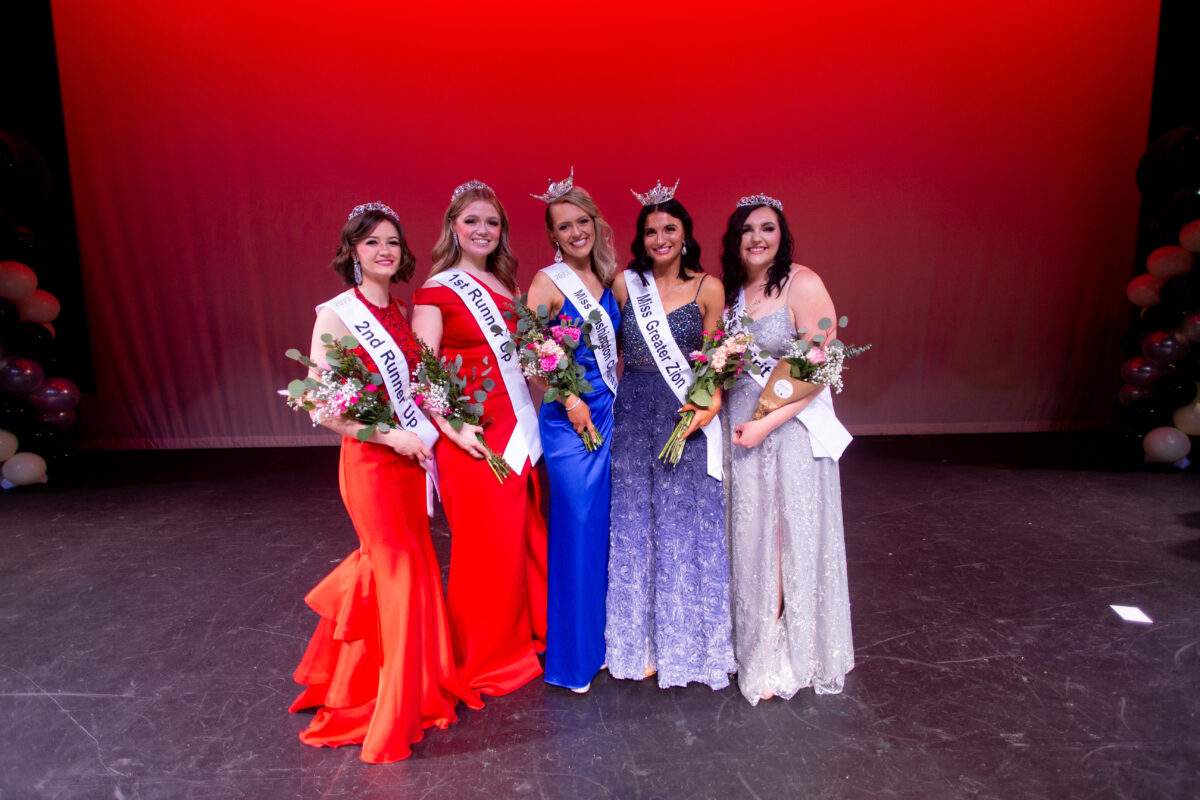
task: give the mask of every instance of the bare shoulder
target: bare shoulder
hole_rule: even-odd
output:
[[[812,269],[803,265],[793,263],[789,275],[789,286],[795,286],[802,290],[813,290],[817,289],[824,290],[824,284],[819,275]]]
[[[442,284],[431,278],[422,284],[420,288],[425,289],[434,289],[438,288],[442,286]]]
[[[610,289],[619,305],[623,306],[628,299],[627,285],[624,277],[628,270],[621,270],[615,274]]]
[[[703,278],[703,282],[699,289],[699,300],[706,305],[711,304],[715,304],[723,307],[725,302],[725,294],[723,285],[720,279],[712,275],[705,274]]]

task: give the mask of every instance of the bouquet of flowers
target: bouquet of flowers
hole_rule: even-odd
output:
[[[729,333],[723,323],[712,331],[704,331],[701,347],[689,354],[694,374],[694,381],[686,396],[688,402],[704,407],[711,405],[718,386],[725,388],[731,387],[742,372],[747,371],[757,374],[759,368],[744,355],[753,342],[753,336],[748,332]],[[674,465],[680,460],[686,440],[682,435],[694,418],[696,412],[689,410],[682,413],[680,420],[659,455],[659,459]]]
[[[359,355],[353,351],[359,346],[354,336],[346,336],[336,340],[330,333],[322,334],[321,340],[326,350],[327,366],[321,366],[293,347],[284,354],[309,368],[311,372],[307,378],[290,381],[287,389],[278,391],[293,409],[314,412],[314,420],[318,423],[343,417],[366,425],[355,434],[358,439],[365,442],[377,431],[386,432],[396,426],[395,412],[380,375],[369,370]]]
[[[495,388],[495,382],[487,376],[493,368],[489,366],[479,374],[482,388],[469,395],[465,392],[468,379],[461,374],[463,360],[460,354],[452,360],[437,356],[422,342],[421,355],[410,390],[413,401],[428,413],[443,416],[454,430],[459,431],[464,424],[482,425],[483,404],[489,392]],[[486,461],[500,483],[513,472],[502,456],[491,450],[481,434],[476,436],[487,452]],[[469,380],[474,381],[477,372],[472,368]],[[488,360],[485,356],[482,363],[487,364]]]
[[[846,360],[864,354],[872,346],[848,346],[836,338],[826,343],[826,333],[814,334],[810,339],[804,339],[805,329],[800,329],[790,343],[769,377],[766,387],[760,396],[753,418],[757,420],[774,410],[790,403],[798,401],[827,385],[839,394],[844,388],[841,375]],[[819,330],[826,331],[832,327],[832,320],[823,317],[818,323]],[[838,328],[844,328],[849,321],[844,315],[838,321]]]
[[[537,378],[549,385],[541,402],[548,403],[573,394],[577,396],[593,391],[593,385],[585,378],[586,370],[575,358],[575,352],[581,346],[594,349],[586,338],[593,326],[593,320],[599,317],[599,311],[594,309],[588,321],[561,315],[553,322],[549,317],[547,306],[541,305],[535,310],[526,305],[527,294],[512,302],[512,312],[505,311],[506,318],[517,318],[516,332],[511,334],[511,341],[505,344],[506,352],[515,352],[520,359],[523,374],[528,378]],[[586,449],[592,453],[603,444],[603,439],[589,427],[579,434]],[[492,326],[493,332],[501,332],[500,325]]]

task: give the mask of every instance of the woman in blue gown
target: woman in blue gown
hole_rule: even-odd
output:
[[[570,395],[542,405],[539,414],[540,433],[550,485],[549,560],[545,681],[581,693],[587,691],[594,675],[604,667],[608,544],[609,539],[611,442],[613,430],[612,410],[616,387],[616,332],[620,324],[620,311],[610,289],[616,267],[612,233],[589,194],[573,184],[573,177],[551,185],[546,194],[537,197],[547,202],[546,221],[550,242],[556,246],[555,263],[535,275],[528,294],[529,307],[546,306],[551,316],[588,319],[590,309],[603,310],[589,338],[596,352],[580,346],[575,353],[593,390],[580,396]],[[589,452],[580,436],[586,430],[603,443]]]

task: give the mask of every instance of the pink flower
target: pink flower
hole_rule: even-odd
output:
[[[365,391],[372,392],[376,392],[379,387],[374,384],[367,384],[364,388]]]
[[[719,329],[713,331],[712,336],[713,340],[718,340],[724,336],[725,332]]]
[[[417,394],[413,397],[415,401],[418,406],[422,406],[426,401],[425,397],[421,394]]]
[[[806,353],[805,358],[810,364],[817,365],[824,364],[827,360],[824,350],[820,348],[812,348]]]
[[[540,358],[539,365],[544,372],[553,372],[557,367],[559,357],[552,355],[544,355]]]

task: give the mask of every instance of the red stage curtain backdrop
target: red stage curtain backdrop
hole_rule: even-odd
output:
[[[1146,137],[1159,4],[1118,0],[1030,3],[761,2],[453,3],[358,2],[335,13],[329,3],[53,0],[53,11],[98,387],[81,405],[81,438],[94,447],[209,447],[311,444],[334,439],[286,407],[275,391],[300,372],[282,353],[309,342],[314,305],[341,290],[327,265],[348,210],[357,203],[380,199],[399,211],[423,276],[451,189],[473,177],[495,186],[511,217],[522,282],[551,260],[539,202],[529,197],[574,167],[577,182],[594,193],[626,253],[638,207],[628,190],[681,179],[678,196],[693,212],[707,270],[718,273],[722,227],[739,195],[765,192],[782,199],[797,240],[797,259],[819,271],[850,323],[844,338],[876,349],[851,365],[838,409],[855,433],[983,432],[1102,427],[1110,416],[1128,311],[1123,289],[1132,272],[1138,198],[1132,176]]]

